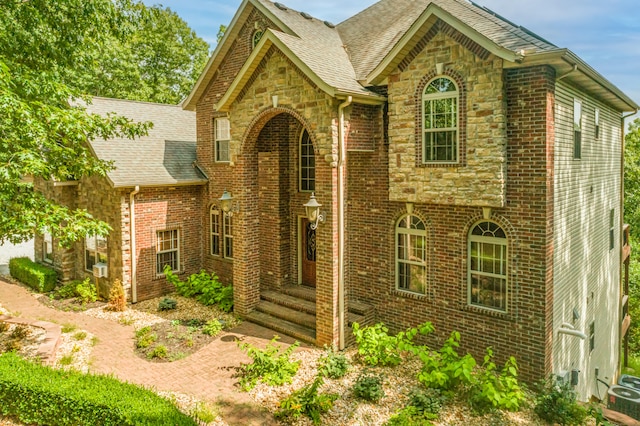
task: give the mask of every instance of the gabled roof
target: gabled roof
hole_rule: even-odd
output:
[[[153,125],[147,135],[134,140],[120,138],[105,140],[95,140],[90,142],[90,146],[97,157],[102,160],[113,162],[115,169],[108,172],[107,176],[113,187],[195,185],[204,184],[208,180],[194,165],[196,158],[196,128],[195,113],[183,110],[180,106],[94,97],[91,104],[86,107],[89,112],[105,116],[109,113],[116,113],[137,122],[151,121]]]
[[[187,109],[195,109],[195,104],[233,43],[234,38],[254,7],[264,14],[279,27],[268,30],[216,107],[225,111],[241,91],[270,48],[276,47],[319,87],[331,96],[339,98],[353,96],[355,102],[378,103],[382,99],[368,88],[382,83],[426,33],[429,28],[440,19],[489,52],[505,60],[505,68],[539,64],[545,60],[561,75],[579,65],[580,72],[567,78],[623,111],[635,110],[639,106],[607,80],[566,49],[560,49],[525,28],[516,25],[488,9],[464,0],[382,0],[335,27],[310,16],[269,0],[244,0],[223,39],[218,46],[199,81],[183,105]]]

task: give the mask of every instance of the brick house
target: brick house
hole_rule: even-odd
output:
[[[164,265],[169,264],[178,272],[189,274],[200,270],[200,203],[206,178],[195,165],[196,155],[195,114],[178,106],[110,99],[95,97],[87,108],[89,112],[105,115],[114,112],[138,122],[152,121],[153,125],[147,136],[134,140],[124,139],[98,140],[90,142],[92,151],[100,159],[113,162],[114,168],[105,176],[66,182],[37,182],[37,188],[63,204],[85,209],[95,217],[108,223],[112,229],[107,238],[88,236],[68,249],[61,248],[49,235],[35,237],[35,260],[50,264],[57,270],[62,281],[94,277],[93,266],[99,263],[106,266],[104,277],[97,278],[100,294],[106,297],[113,279],[120,279],[129,295],[129,299],[135,302],[164,294],[172,290],[161,271]]]
[[[181,228],[179,254],[185,273],[203,266],[234,286],[235,310],[241,316],[317,345],[334,344],[341,348],[348,344],[350,323],[385,322],[394,332],[430,320],[438,330],[428,341],[436,346],[454,330],[462,333],[462,348],[478,357],[491,345],[499,362],[514,354],[525,380],[576,370],[581,399],[605,394],[595,377],[613,380],[619,372],[620,346],[630,320],[626,312],[628,245],[622,219],[623,114],[639,106],[569,50],[561,48],[475,4],[459,0],[383,0],[336,26],[268,0],[244,0],[189,97],[182,103],[185,110],[196,113],[197,167],[184,163],[199,179],[176,188],[170,207],[178,218],[175,226],[140,223],[138,210],[143,195],[132,196],[132,182],[116,197],[124,225],[131,201],[135,200],[136,234],[152,237],[160,231]],[[133,255],[152,263],[160,246],[147,241],[147,258],[137,245]],[[171,186],[148,187],[149,197],[169,197]],[[152,279],[159,272],[149,264],[143,268]],[[314,203],[321,204],[318,215],[307,214]],[[125,232],[116,233],[126,254]],[[145,298],[162,290],[159,284],[145,294]],[[123,261],[122,277],[132,276]],[[138,292],[144,278],[138,267]]]

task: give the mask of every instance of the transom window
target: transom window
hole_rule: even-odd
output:
[[[469,238],[468,285],[468,300],[470,305],[506,312],[507,308],[507,237],[502,228],[490,221],[485,221],[476,225],[470,232]]]
[[[315,157],[313,145],[311,139],[306,129],[302,133],[300,140],[300,154],[299,158],[300,162],[299,166],[300,176],[300,191],[310,192],[315,190]]]
[[[88,271],[92,271],[93,266],[98,263],[107,263],[107,241],[105,237],[90,235],[86,235],[85,240],[85,269]]]
[[[230,142],[230,123],[228,118],[217,118],[214,120],[215,148],[215,162],[229,162],[230,160],[229,146]]]
[[[220,256],[231,259],[233,258],[233,229],[232,216],[225,214],[216,206],[212,206],[210,211],[211,255]]]
[[[156,252],[157,274],[163,274],[165,266],[169,265],[174,272],[179,271],[180,260],[179,251],[180,246],[179,241],[179,230],[175,229],[171,230],[157,231],[156,237]]]
[[[398,221],[396,228],[396,281],[397,289],[414,293],[422,294],[426,294],[427,274],[427,237],[425,224],[419,217],[412,215],[406,215]]]
[[[423,106],[423,163],[457,163],[459,158],[458,113],[459,91],[454,81],[446,77],[438,77],[426,85],[422,98]]]

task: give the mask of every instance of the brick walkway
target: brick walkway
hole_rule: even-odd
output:
[[[221,416],[229,425],[276,425],[273,417],[252,401],[248,395],[237,390],[232,368],[249,359],[237,346],[235,340],[240,339],[262,347],[273,337],[275,332],[251,323],[245,322],[226,335],[184,359],[169,363],[151,363],[134,355],[134,331],[133,327],[76,313],[58,311],[44,306],[38,302],[32,294],[22,287],[0,280],[0,303],[15,316],[29,319],[55,322],[60,324],[71,323],[97,336],[99,340],[93,351],[90,372],[102,374],[112,374],[119,379],[164,391],[175,391],[195,396],[199,399],[216,403],[221,407]],[[293,340],[283,336],[280,342],[290,344]]]

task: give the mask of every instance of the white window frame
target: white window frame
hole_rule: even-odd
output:
[[[504,313],[508,312],[509,281],[508,276],[508,238],[503,228],[498,224],[489,220],[484,220],[471,227],[468,237],[467,282],[467,302],[469,306]],[[474,285],[474,275],[480,279],[485,278],[492,279],[503,280],[503,287],[499,292],[501,295],[500,305],[483,303],[480,299],[480,292],[483,291],[479,286]],[[485,245],[487,249],[492,246],[494,265],[496,260],[499,260],[500,269],[500,273],[491,272],[482,270],[481,254],[484,253]],[[485,224],[491,224],[498,228],[505,237],[500,237],[484,235],[491,232],[487,230],[483,235],[477,235],[473,234],[476,229]],[[474,244],[478,244],[478,259],[473,262],[473,248]],[[496,248],[500,248],[500,252],[499,257],[496,257]],[[496,289],[484,291],[496,293]],[[474,263],[478,266],[475,270],[473,267]],[[477,296],[474,296],[474,289]]]
[[[53,241],[51,233],[46,230],[43,234],[43,261],[47,263],[53,263]]]
[[[611,209],[609,213],[609,250],[613,250],[615,247],[615,209]]]
[[[428,275],[427,265],[428,255],[428,243],[426,223],[418,216],[411,214],[405,214],[397,221],[395,229],[395,254],[396,290],[414,294],[423,295],[427,295]],[[402,273],[402,269],[408,267],[411,275],[411,267],[421,267],[424,278],[421,283],[422,289],[412,289],[413,276],[408,276],[409,283],[404,282],[407,275]],[[423,229],[413,227],[414,223],[412,219],[416,219]],[[417,246],[421,240],[422,250]],[[402,226],[403,222],[410,226]],[[400,254],[401,250],[403,253],[401,258]],[[415,256],[417,250],[419,256]],[[412,242],[417,243],[412,246]]]
[[[91,235],[85,235],[84,250],[85,270],[92,272],[93,266],[97,263],[108,263],[108,249],[106,237]],[[90,259],[92,257],[93,263],[91,263]]]
[[[460,155],[460,91],[458,86],[454,80],[447,76],[440,75],[427,82],[422,95],[422,164],[455,164],[459,163]],[[433,139],[436,133],[442,133],[453,134],[454,142],[452,146],[455,151],[450,159],[439,159],[436,154],[431,152],[435,151]],[[436,110],[434,106],[437,102],[443,100],[452,100],[451,109],[447,114],[453,116],[452,121],[453,126],[445,127],[433,127],[432,124],[436,119]],[[441,79],[450,81],[456,91],[447,91],[435,93],[427,93],[432,84]]]
[[[224,257],[227,259],[233,259],[233,217],[228,214],[223,214],[223,237],[224,245],[223,243]]]
[[[255,31],[254,31],[252,35],[252,49],[253,49],[257,46],[264,34],[264,31],[263,31],[259,29]]]
[[[164,275],[163,268],[164,270],[164,265],[169,264],[169,262],[160,260],[160,256],[170,253],[175,253],[174,261],[176,266],[172,265],[172,272],[179,272],[181,263],[180,248],[181,248],[180,237],[180,229],[172,228],[173,229],[156,230],[156,242],[155,246],[156,254],[155,258],[156,264],[156,275]],[[161,247],[164,242],[169,242],[169,247]],[[159,267],[162,263],[163,267]]]
[[[215,162],[222,163],[230,163],[230,124],[229,118],[224,117],[214,119],[214,151]]]
[[[210,208],[210,254],[228,259],[233,259],[233,221],[232,216],[226,214],[215,205]]]
[[[301,132],[299,140],[299,174],[298,172],[299,179],[299,192],[311,192],[315,191],[315,154],[313,144],[310,135],[306,129]]]
[[[600,137],[600,110],[599,108],[595,108],[594,115],[594,136],[597,141]]]
[[[582,159],[582,137],[583,129],[582,120],[583,116],[582,105],[582,101],[578,99],[574,99],[573,118],[573,159]]]

